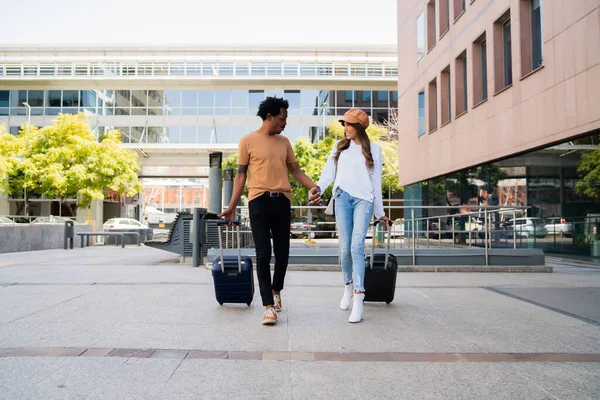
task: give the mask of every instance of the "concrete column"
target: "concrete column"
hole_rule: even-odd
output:
[[[222,202],[223,207],[227,207],[230,203],[233,192],[234,168],[227,168],[223,170],[224,174],[223,181],[223,204]]]
[[[91,202],[89,207],[90,221],[91,226],[94,231],[100,231],[104,222],[103,217],[103,200],[95,200]],[[87,223],[88,219],[88,208],[86,207],[84,208],[78,208],[76,214],[77,221]]]
[[[0,215],[10,215],[10,204],[8,200],[8,196],[6,192],[0,191]]]
[[[50,202],[41,202],[40,205],[39,215],[44,216],[49,216],[51,213],[51,209],[52,203]],[[31,202],[30,204],[30,215],[36,215],[31,212],[32,211],[31,206]]]
[[[210,154],[209,159],[209,194],[208,211],[212,213],[221,213],[222,195],[222,152],[215,152]]]

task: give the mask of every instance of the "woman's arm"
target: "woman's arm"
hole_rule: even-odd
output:
[[[318,182],[317,185],[322,191],[326,190],[335,180],[336,170],[335,160],[334,160],[336,152],[336,147],[335,145],[327,160]]]
[[[317,203],[320,201],[321,195],[335,180],[336,174],[335,155],[337,151],[337,147],[338,141],[334,145],[332,150],[329,155],[316,187],[312,189],[309,193],[309,203],[312,205]]]
[[[382,159],[381,148],[378,146],[372,146],[372,152],[374,164],[373,174],[372,172],[371,177],[371,183],[373,188],[374,200],[374,214],[376,219],[380,219],[380,218],[385,216],[383,205],[382,192]]]

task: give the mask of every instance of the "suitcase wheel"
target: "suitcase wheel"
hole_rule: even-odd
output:
[[[386,300],[386,304],[390,304],[393,300],[394,299],[388,299],[390,300]]]
[[[246,303],[249,307],[251,304],[251,302]]]
[[[221,302],[218,303],[222,306],[224,304]]]

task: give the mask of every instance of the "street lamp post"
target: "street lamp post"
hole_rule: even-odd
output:
[[[325,103],[324,101],[321,106],[322,127],[322,137],[323,141],[325,138],[325,120],[324,122],[325,116],[325,112],[327,105],[326,101]]]
[[[27,120],[29,126],[31,123],[31,106],[26,102],[21,103],[27,108]]]

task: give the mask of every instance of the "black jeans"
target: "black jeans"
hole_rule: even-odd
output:
[[[289,199],[280,193],[274,193],[276,197],[268,192],[249,202],[249,213],[252,232],[256,248],[257,272],[261,297],[264,306],[273,305],[274,301],[272,291],[279,291],[283,289],[285,276],[288,264],[290,243],[291,208]],[[270,270],[271,252],[271,237],[272,235],[275,260],[274,272],[272,283]]]

